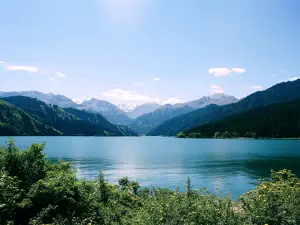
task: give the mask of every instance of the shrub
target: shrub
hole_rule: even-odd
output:
[[[254,224],[271,224],[275,225],[288,224],[300,224],[300,180],[293,174],[288,170],[283,170],[276,172],[272,171],[271,176],[271,180],[263,182],[257,186],[256,190],[250,191],[241,197],[241,201],[246,214],[250,222]]]

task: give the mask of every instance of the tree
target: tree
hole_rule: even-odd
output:
[[[108,191],[109,191],[106,183],[104,179],[104,175],[100,170],[98,176],[99,192],[100,196],[99,197],[101,202],[102,202],[106,203],[108,200]]]
[[[176,135],[178,139],[179,138],[185,138],[187,136],[183,133],[185,132],[180,132]]]
[[[19,182],[14,178],[10,176],[5,172],[0,171],[0,224],[6,224],[7,221],[12,220],[14,215],[14,211],[18,208],[18,203],[20,196],[21,190],[19,190]]]
[[[215,138],[221,138],[221,133],[219,132],[215,132],[214,137]]]

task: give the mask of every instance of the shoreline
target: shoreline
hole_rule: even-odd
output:
[[[209,137],[205,138],[200,138],[184,137],[176,137],[174,138],[183,139],[206,139],[223,140],[300,140],[300,136],[299,138],[246,138],[242,137],[234,138],[207,138]]]

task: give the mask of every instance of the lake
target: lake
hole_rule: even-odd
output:
[[[71,161],[76,169],[79,178],[91,179],[96,177],[99,170],[103,171],[109,182],[116,183],[119,178],[126,176],[133,180],[137,180],[143,187],[159,186],[174,189],[178,186],[183,191],[187,175],[191,178],[193,188],[207,187],[211,191],[218,189],[225,193],[230,192],[234,198],[255,187],[258,178],[265,178],[269,176],[271,169],[280,169],[285,168],[290,169],[300,177],[300,141],[294,140],[226,140],[204,139],[180,139],[169,137],[15,137],[16,143],[22,149],[26,149],[32,142],[39,143],[46,142],[45,152],[48,158],[56,161],[60,158]],[[0,136],[0,145],[4,145],[9,138]]]

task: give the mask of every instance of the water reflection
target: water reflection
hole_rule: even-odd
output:
[[[122,177],[126,176],[133,180],[139,181],[142,186],[150,187],[153,185],[175,189],[179,185],[180,191],[184,189],[186,177],[190,176],[194,188],[208,187],[211,191],[217,188],[226,193],[231,192],[235,197],[253,188],[258,178],[264,178],[269,177],[271,169],[279,170],[285,168],[290,169],[300,177],[300,141],[244,140],[201,140],[166,138],[159,137],[125,138],[73,137],[21,137],[16,139],[17,145],[24,149],[34,142],[47,142],[45,151],[49,159],[56,161],[61,158],[72,163],[77,172],[78,178],[92,179],[96,177],[99,170],[103,171],[109,181],[115,183]],[[7,138],[0,138],[0,144],[4,144]]]

